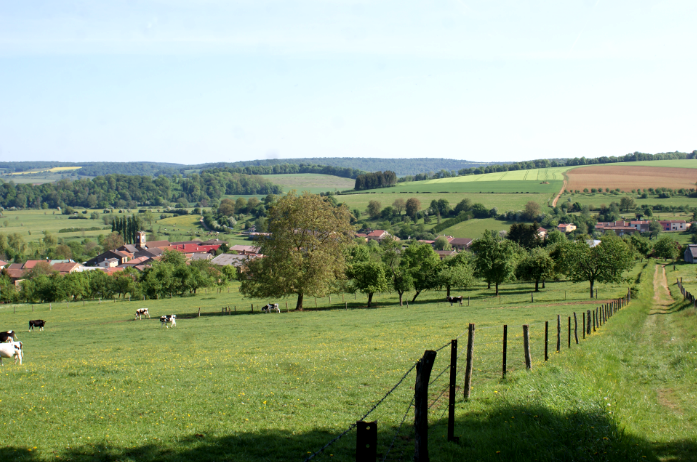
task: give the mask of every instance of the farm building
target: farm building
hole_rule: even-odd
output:
[[[696,263],[697,261],[697,244],[689,244],[685,250],[684,253],[684,258],[685,262],[690,263]]]
[[[239,267],[246,263],[248,260],[260,257],[257,255],[247,255],[225,254],[221,254],[211,260],[211,263],[220,266],[230,266]]]
[[[548,232],[545,228],[541,227],[537,229],[537,234],[540,239],[544,239],[547,237],[548,233]]]
[[[451,236],[448,240],[453,249],[460,251],[469,249],[474,239],[466,238],[452,238]]]
[[[440,258],[442,260],[448,257],[451,257],[457,255],[457,252],[454,250],[436,250],[435,252]]]
[[[230,247],[230,250],[235,251],[240,255],[249,255],[258,254],[260,250],[260,246],[242,245],[234,245]]]
[[[368,240],[376,240],[379,242],[388,237],[392,237],[394,239],[398,240],[398,238],[397,238],[386,231],[382,230],[375,230],[371,232],[366,235]]]

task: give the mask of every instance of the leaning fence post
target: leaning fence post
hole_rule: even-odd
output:
[[[507,370],[507,325],[503,326],[502,359],[502,378],[505,378]]]
[[[578,326],[576,313],[574,311],[574,329],[575,343],[578,344],[579,344],[578,333]]]
[[[586,314],[584,311],[582,314],[582,338],[585,339],[586,337]]]
[[[430,350],[426,350],[423,356],[416,365],[416,374],[414,404],[415,408],[414,413],[415,445],[414,462],[429,462],[428,445],[428,387],[431,372],[437,352]]]
[[[529,332],[529,325],[525,324],[527,325],[523,325],[524,345],[525,358],[526,368],[531,371],[532,368],[532,362],[530,349]]]
[[[544,357],[545,361],[548,361],[548,321],[545,321],[545,338],[544,353]]]
[[[559,352],[560,352],[561,337],[560,336],[561,328],[560,315],[557,315],[557,336],[556,351]]]
[[[458,442],[459,438],[454,436],[455,405],[456,386],[457,368],[457,339],[453,339],[451,342],[451,351],[450,372],[449,393],[448,416],[448,434],[447,438],[449,442]]]
[[[473,352],[474,342],[475,328],[475,324],[470,323],[468,329],[468,340],[466,362],[465,378],[464,387],[464,399],[467,400],[469,399],[471,391],[471,383],[473,368]]]
[[[370,422],[358,421],[356,423],[357,432],[356,443],[356,462],[375,462],[377,459],[377,421]]]

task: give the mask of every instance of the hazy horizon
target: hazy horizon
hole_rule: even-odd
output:
[[[574,0],[561,4],[545,1],[487,3],[454,0],[436,3],[346,0],[254,1],[142,0],[126,5],[100,1],[65,5],[60,2],[0,3],[0,146],[0,161],[142,161],[190,164],[276,159],[336,157],[461,159],[476,162],[508,162],[546,158],[617,156],[636,151],[652,153],[697,150],[694,83],[697,3],[684,0]]]

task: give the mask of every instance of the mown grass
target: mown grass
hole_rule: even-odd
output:
[[[461,460],[466,456],[478,460],[526,460],[533,453],[541,460],[560,460],[564,454],[580,454],[575,460],[591,460],[589,453],[611,446],[626,456],[627,447],[612,416],[604,410],[602,398],[586,379],[570,374],[565,367],[543,367],[543,322],[594,307],[597,302],[588,300],[586,284],[551,283],[530,302],[531,284],[506,284],[499,299],[482,285],[462,294],[471,296],[471,307],[451,307],[443,302],[444,292],[426,292],[407,308],[397,306],[394,295],[377,295],[378,309],[364,309],[365,297],[333,296],[330,310],[328,299],[306,300],[309,311],[285,313],[285,302],[281,300],[282,314],[251,314],[249,307],[269,300],[245,300],[237,292],[202,293],[195,297],[143,301],[59,304],[16,307],[0,306],[0,328],[17,330],[26,350],[24,366],[5,365],[0,395],[4,415],[2,460],[56,460],[56,456],[78,460],[301,460],[364,414],[426,350],[440,347],[463,332],[472,321],[477,327],[472,401],[464,403],[459,390],[457,401],[459,446],[444,443],[446,400],[441,397],[431,410],[431,453],[434,460]],[[411,399],[414,373],[369,418],[380,422],[379,452],[384,455]],[[318,460],[352,460],[356,435],[351,432]],[[447,383],[447,374],[436,378],[449,362],[448,347],[437,354],[430,397],[435,400]],[[398,460],[403,451],[408,459],[414,447],[409,417],[388,460]],[[524,372],[521,324],[531,324],[533,375]],[[501,325],[509,324],[509,377],[500,381]],[[160,329],[157,315],[177,313],[179,326],[172,330]],[[626,292],[626,285],[600,287],[600,298],[614,298]],[[24,333],[28,319],[46,319],[46,332]],[[154,319],[133,322],[133,312],[142,305],[149,307]],[[569,355],[565,346],[562,354],[553,354],[552,364]],[[238,310],[231,315],[221,315],[223,305]],[[461,338],[460,354],[463,359],[466,335]],[[572,346],[573,355],[588,345]],[[598,350],[606,343],[596,334]]]
[[[471,238],[473,239],[481,237],[485,230],[490,230],[497,231],[504,230],[508,231],[512,223],[507,221],[498,220],[493,218],[488,218],[486,219],[474,219],[462,222],[444,230],[443,230],[441,234],[450,235],[454,237],[467,238]]]
[[[355,185],[355,180],[332,175],[318,174],[278,174],[274,175],[264,175],[262,176],[275,184],[282,186],[285,192],[293,189],[300,193],[306,191],[317,194],[317,193],[331,191],[340,191],[353,189]]]

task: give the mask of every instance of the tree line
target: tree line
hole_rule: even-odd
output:
[[[9,278],[5,269],[0,272],[0,301],[7,303],[24,302],[28,303],[39,302],[76,301],[90,299],[108,299],[129,295],[135,298],[145,297],[153,299],[191,294],[196,294],[201,288],[221,287],[237,279],[235,268],[230,266],[219,267],[205,260],[193,261],[187,264],[184,255],[178,252],[166,250],[161,260],[155,262],[141,273],[131,268],[109,275],[100,270],[77,272],[61,275],[54,271],[48,263],[42,262],[34,266],[21,283],[20,288],[16,288]]]
[[[186,208],[192,203],[207,206],[210,201],[217,201],[225,195],[252,195],[281,194],[282,188],[257,175],[247,175],[222,171],[214,172],[207,171],[200,174],[195,173],[185,177],[178,175],[172,177],[160,176],[154,179],[148,176],[136,175],[111,175],[101,176],[90,179],[85,178],[72,181],[64,179],[57,182],[39,185],[19,184],[4,182],[0,184],[0,207],[35,208],[79,207],[94,208],[128,207],[133,209],[139,205],[167,205],[175,202]]]
[[[357,176],[355,182],[354,190],[363,190],[381,188],[395,186],[397,182],[397,177],[395,172],[391,171],[380,171],[376,172],[363,174]]]

